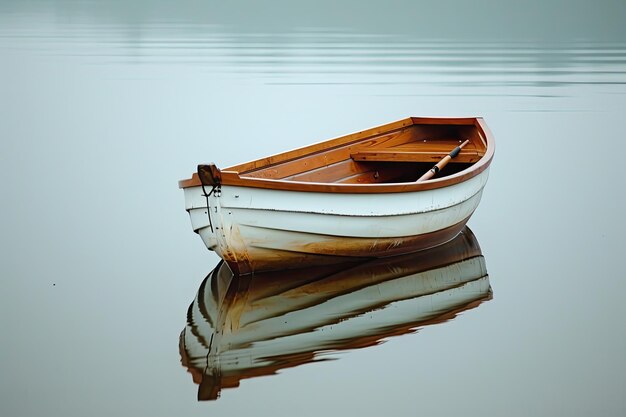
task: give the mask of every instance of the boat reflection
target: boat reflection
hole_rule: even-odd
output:
[[[199,386],[197,400],[216,400],[222,388],[238,387],[241,379],[273,374],[282,369],[321,360],[319,353],[374,346],[386,338],[413,332],[424,326],[448,321],[461,312],[475,307],[492,296],[484,259],[475,236],[467,227],[454,240],[433,249],[396,257],[299,270],[289,270],[236,277],[223,261],[203,280],[196,297],[188,309],[187,324],[180,337],[181,360]]]

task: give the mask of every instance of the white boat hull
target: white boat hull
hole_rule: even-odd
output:
[[[190,215],[193,230],[199,234],[208,248],[217,252],[235,272],[242,274],[256,271],[302,267],[311,264],[341,262],[347,257],[385,257],[434,247],[452,239],[460,232],[479,203],[488,175],[488,169],[466,181],[446,187],[413,192],[385,193],[371,194],[303,192],[223,185],[214,189],[200,186],[185,188],[186,208]]]

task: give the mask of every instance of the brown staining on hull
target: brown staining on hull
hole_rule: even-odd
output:
[[[230,269],[237,274],[241,275],[256,272],[303,268],[305,267],[331,265],[339,263],[370,259],[372,256],[330,256],[323,254],[305,253],[294,251],[284,251],[275,249],[253,248],[252,252],[254,256],[253,260],[244,263],[236,261],[235,258],[224,258]]]
[[[386,238],[361,238],[325,236],[323,241],[312,243],[306,243],[299,246],[295,244],[287,250],[246,247],[245,262],[237,261],[244,258],[244,254],[224,254],[223,258],[228,264],[232,271],[242,275],[253,272],[300,268],[310,266],[335,264],[352,260],[388,257],[415,252],[435,247],[451,240],[459,234],[469,219],[469,217],[454,225],[437,231],[414,236]]]
[[[302,252],[336,256],[363,256],[376,258],[393,256],[431,248],[446,242],[454,238],[462,229],[468,220],[464,220],[452,226],[433,232],[414,236],[386,238],[344,238],[330,239],[322,243],[310,243],[305,245],[301,248],[294,248],[295,252],[301,250]]]
[[[252,262],[248,261],[243,255],[237,256],[233,251],[227,251],[219,254],[222,259],[228,264],[230,268],[235,274],[240,275],[250,274],[250,273],[254,272],[254,268],[252,266]]]
[[[232,225],[226,234],[223,229],[219,241],[219,251],[217,251],[220,257],[229,265],[231,270],[238,275],[242,275],[252,273],[254,270],[253,264],[250,259],[250,255],[249,250],[242,237],[238,228],[238,227]]]

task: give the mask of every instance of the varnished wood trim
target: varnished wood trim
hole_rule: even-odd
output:
[[[445,187],[465,181],[479,174],[489,167],[495,151],[495,142],[491,132],[482,118],[437,119],[433,118],[408,118],[400,121],[360,132],[286,153],[276,155],[226,169],[222,171],[222,184],[227,185],[271,189],[311,192],[350,193],[382,193],[411,192]],[[307,182],[241,177],[238,173],[245,169],[254,169],[264,165],[296,158],[298,154],[303,155],[315,150],[320,151],[329,146],[335,146],[367,138],[373,135],[385,134],[393,130],[401,129],[413,123],[422,124],[441,124],[474,125],[478,131],[478,136],[486,148],[485,154],[474,165],[463,171],[444,177],[417,183],[413,182],[401,183],[369,184],[348,184]],[[179,181],[179,187],[184,188],[201,185],[198,177],[195,173],[191,179]]]
[[[393,167],[382,167],[383,163],[375,162],[371,162],[363,165],[370,165],[369,169],[363,171],[352,175],[347,175],[341,178],[338,178],[332,182],[347,184],[365,184],[384,183],[399,182],[403,180],[414,180],[420,170],[415,168],[415,164],[411,163],[393,162]],[[427,169],[427,166],[422,169]]]
[[[437,162],[446,156],[449,153],[433,152],[399,151],[364,151],[351,154],[351,159],[358,161],[376,161],[381,162],[385,161],[390,162]],[[455,162],[473,163],[480,159],[480,155],[476,152],[462,152],[455,158]]]
[[[367,194],[382,193],[412,192],[439,188],[456,184],[467,180],[477,175],[488,167],[488,162],[477,166],[482,160],[468,169],[452,175],[440,178],[422,182],[383,183],[379,184],[350,184],[301,182],[251,178],[242,178],[235,172],[222,172],[223,185],[227,185],[271,189],[292,191],[315,192],[342,193],[363,193]]]
[[[369,183],[374,183],[393,182],[393,180],[405,177],[409,174],[418,174],[414,166],[417,164],[396,162],[391,163],[379,162],[372,162],[364,163],[356,162],[350,159],[347,159],[341,162],[308,171],[285,178],[282,180],[324,183],[360,183],[364,182]],[[363,180],[368,177],[370,180]],[[361,177],[361,181],[356,179]]]
[[[346,158],[345,160],[324,166],[283,178],[283,180],[294,181],[325,182],[336,182],[338,179],[362,173],[370,169],[362,164]]]
[[[410,117],[410,118],[414,124],[426,124],[449,125],[474,125],[477,118],[473,117],[465,118],[443,118],[421,117]]]
[[[226,168],[225,170],[242,173],[277,163],[284,162],[317,152],[326,150],[353,142],[360,141],[375,136],[386,134],[414,124],[412,118],[407,118],[398,121],[354,133],[329,140],[319,142],[315,144],[285,152],[270,156],[257,160]]]
[[[301,173],[327,166],[350,159],[350,154],[365,149],[377,149],[405,144],[411,141],[415,137],[415,132],[410,128],[404,128],[399,130],[348,144],[328,148],[287,161],[265,166],[251,171],[239,172],[240,176],[245,177],[275,179],[281,179]]]

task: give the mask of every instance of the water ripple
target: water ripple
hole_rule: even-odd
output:
[[[211,73],[250,77],[271,85],[375,85],[390,84],[521,88],[529,86],[547,88],[581,85],[607,85],[619,88],[626,84],[626,42],[611,42],[569,41],[546,43],[523,41],[496,42],[441,39],[419,40],[406,36],[359,33],[323,28],[296,29],[283,33],[238,33],[228,26],[164,24],[144,25],[139,29],[123,25],[66,24],[59,28],[49,22],[38,26],[3,25],[0,31],[0,48],[11,53],[27,51],[45,56],[69,57],[87,65],[126,66],[180,66],[200,69]]]

